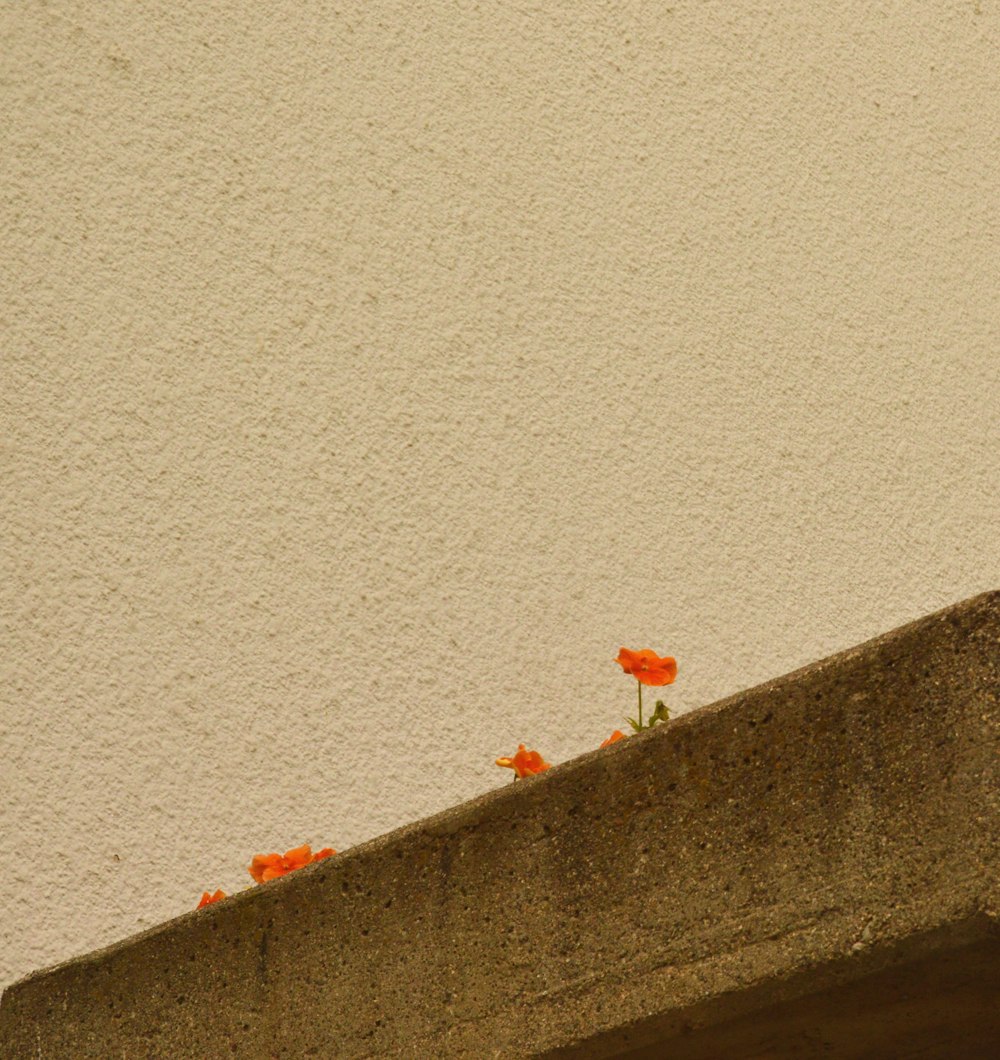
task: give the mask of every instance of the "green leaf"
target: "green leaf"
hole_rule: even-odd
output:
[[[662,700],[657,700],[655,706],[655,708],[649,722],[649,729],[661,722],[666,722],[669,718],[669,709]]]

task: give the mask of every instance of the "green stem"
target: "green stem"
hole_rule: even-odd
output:
[[[638,719],[640,730],[643,726],[643,718],[642,695],[642,685],[637,678],[638,698]]]

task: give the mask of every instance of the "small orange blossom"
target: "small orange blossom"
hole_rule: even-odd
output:
[[[550,764],[544,760],[539,752],[526,750],[525,745],[520,743],[516,754],[511,757],[501,757],[495,760],[497,766],[514,769],[518,779],[544,772],[550,768]]]
[[[226,897],[226,893],[219,889],[214,892],[213,894],[207,891],[204,892],[198,904],[197,909],[200,909],[208,905],[218,901]]]
[[[625,738],[625,734],[619,730],[616,729],[607,739],[600,744],[600,748],[606,747],[620,740]]]
[[[661,686],[669,684],[675,680],[677,672],[676,660],[671,657],[659,657],[650,649],[635,651],[622,647],[615,661],[621,665],[625,673],[635,676],[640,683],[650,686]]]

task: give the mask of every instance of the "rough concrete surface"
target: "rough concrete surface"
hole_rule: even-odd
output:
[[[476,1057],[666,1055],[688,1058],[717,1056],[976,1057],[1000,1045],[1000,999],[996,972],[1000,818],[1000,592],[974,598],[811,666],[471,802],[107,949],[26,979],[3,993],[0,1032],[5,1057],[344,1056]]]

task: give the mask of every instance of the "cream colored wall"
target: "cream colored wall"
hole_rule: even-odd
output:
[[[509,780],[491,762],[524,739],[556,762],[597,746],[632,705],[634,686],[611,661],[622,644],[675,653],[681,669],[668,701],[689,710],[1000,583],[1000,386],[997,295],[1000,78],[1000,17],[995,1],[707,3],[270,2],[24,2],[0,8],[3,443],[2,982],[190,910],[204,887],[242,888],[250,855],[307,842],[346,847]]]

